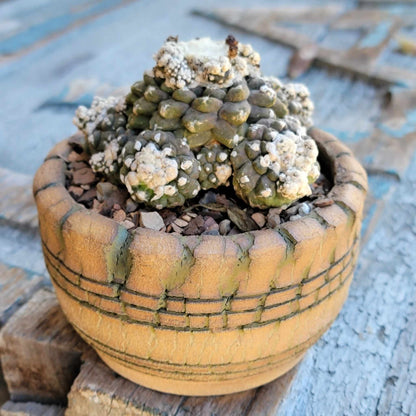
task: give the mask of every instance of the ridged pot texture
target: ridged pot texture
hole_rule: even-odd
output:
[[[183,236],[139,228],[133,234],[113,220],[89,210],[74,201],[65,187],[66,156],[72,151],[66,140],[59,143],[49,154],[36,174],[33,187],[39,215],[40,231],[45,261],[63,311],[80,336],[94,348],[100,356],[114,371],[139,384],[163,392],[187,395],[211,395],[231,393],[253,388],[273,380],[293,367],[328,328],[337,316],[347,296],[357,258],[363,207],[367,186],[366,172],[347,148],[335,137],[313,127],[309,133],[318,144],[321,164],[333,183],[329,196],[334,201],[333,205],[314,209],[306,216],[271,229],[243,233],[231,236]]]

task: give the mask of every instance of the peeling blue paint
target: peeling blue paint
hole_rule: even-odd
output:
[[[323,126],[322,129],[332,134],[344,142],[349,143],[357,143],[366,138],[370,136],[370,132],[368,131],[360,131],[352,132],[341,130],[334,129],[329,127]]]
[[[389,178],[386,177],[381,175],[369,175],[368,179],[369,187],[370,190],[373,196],[377,199],[381,199],[387,194],[391,187],[395,182]]]
[[[34,25],[26,30],[8,38],[0,42],[0,54],[7,55],[16,53],[23,49],[27,48],[39,41],[55,33],[63,30],[67,28],[72,24],[79,22],[80,19],[84,19],[104,12],[116,6],[123,4],[125,0],[103,0],[96,3],[89,8],[73,13],[68,12],[60,16],[54,17],[36,25]]]
[[[401,138],[407,135],[416,131],[416,108],[413,108],[406,113],[406,121],[400,126],[396,128],[387,125],[381,122],[377,127],[382,131],[392,137],[397,138]]]
[[[388,35],[393,23],[390,19],[389,21],[383,21],[378,24],[375,28],[364,36],[360,41],[358,45],[359,48],[366,48],[375,47],[382,43]]]
[[[376,200],[372,204],[367,210],[366,215],[363,219],[362,226],[361,234],[363,237],[366,233],[367,229],[373,218],[377,210],[378,201],[383,199],[386,194],[390,191],[392,187],[396,182],[392,180],[392,179],[382,175],[369,175],[368,180],[370,192]]]
[[[373,218],[376,211],[377,206],[376,203],[373,203],[368,209],[365,217],[364,217],[362,221],[361,236],[364,236],[372,219]]]
[[[366,165],[371,165],[373,163],[374,159],[374,155],[371,155],[370,154],[366,155],[363,159],[363,163]]]

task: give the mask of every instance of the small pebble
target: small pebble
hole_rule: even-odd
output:
[[[262,213],[258,212],[257,212],[253,214],[252,213],[251,217],[256,223],[258,225],[260,229],[263,228],[266,222],[266,218],[265,217]]]
[[[211,229],[213,230],[208,230],[203,232],[202,234],[205,235],[220,235],[219,231],[215,229]]]
[[[192,212],[188,212],[187,215],[193,218],[196,218],[198,215],[197,214]]]
[[[157,231],[161,230],[164,226],[165,225],[161,216],[155,211],[151,212],[141,212],[139,222],[140,226],[145,228],[152,229]]]
[[[219,230],[219,226],[218,224],[212,217],[208,216],[204,218],[204,225],[205,231]]]
[[[94,199],[93,202],[92,208],[93,210],[98,212],[100,211],[103,204],[96,199]]]
[[[274,208],[270,208],[268,212],[268,214],[279,215],[280,217],[280,215],[284,209],[284,207],[288,207],[287,206],[283,206],[283,207]]]
[[[74,151],[71,151],[68,156],[67,159],[69,162],[73,162],[82,161],[83,159],[83,158],[82,154],[80,154]]]
[[[310,213],[311,212],[311,208],[308,204],[304,202],[299,206],[298,213],[301,215],[306,215]]]
[[[136,228],[139,224],[140,213],[138,212],[134,212],[129,214],[129,219],[135,224]]]
[[[289,219],[290,221],[294,221],[302,218],[302,216],[297,214],[296,215],[292,215]]]
[[[173,231],[179,233],[180,235],[183,231],[183,229],[174,223],[170,224],[171,228],[172,226]]]
[[[183,219],[183,220],[188,222],[191,221],[192,217],[186,214],[184,216],[183,214],[181,218]]]
[[[89,184],[83,184],[79,186],[84,190],[90,190],[90,188],[91,188]]]
[[[72,172],[73,174],[73,184],[76,185],[83,185],[90,184],[96,181],[96,177],[93,171],[89,168],[83,168]]]
[[[180,227],[182,228],[187,226],[188,224],[188,222],[182,219],[179,218],[175,220],[174,223],[175,224]]]
[[[288,216],[291,216],[297,214],[298,212],[299,205],[298,204],[294,204],[296,205],[292,206],[285,211]]]
[[[216,201],[216,193],[212,191],[208,191],[200,200],[199,202],[202,204],[206,204],[215,203]]]
[[[96,199],[96,189],[94,188],[90,188],[90,189],[84,192],[78,200],[79,203],[83,202],[92,201],[95,197]]]
[[[230,232],[231,226],[231,221],[227,219],[225,219],[221,221],[219,225],[219,231],[221,235],[226,235]]]
[[[83,193],[84,191],[81,187],[77,186],[69,186],[68,191],[73,195],[76,197],[80,197]]]
[[[268,214],[267,217],[267,226],[270,228],[274,228],[281,224],[281,220],[280,215],[275,212],[271,209]]]
[[[72,162],[69,164],[69,168],[74,170],[78,170],[82,168],[88,168],[89,165],[86,162],[82,161],[78,161],[76,162]]]
[[[128,198],[126,202],[126,204],[125,209],[127,213],[130,213],[136,211],[138,208],[138,204],[135,202],[130,198]]]
[[[114,211],[113,215],[113,219],[118,222],[123,222],[126,218],[126,214],[124,210],[119,209],[119,210]],[[134,222],[133,223],[134,225]]]
[[[97,197],[100,202],[101,202],[105,199],[110,197],[111,194],[117,190],[116,186],[108,182],[99,182],[96,187],[97,187]]]
[[[313,204],[317,207],[325,207],[330,206],[334,204],[334,201],[332,199],[328,198],[322,198],[324,199],[319,199],[313,202]]]
[[[241,234],[240,229],[239,231],[237,227],[233,227],[228,234],[229,235],[236,235]]]
[[[135,226],[135,224],[129,220],[126,220],[121,223],[121,224],[129,230],[130,229],[134,228]]]

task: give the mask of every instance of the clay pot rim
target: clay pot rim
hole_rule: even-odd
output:
[[[341,196],[340,201],[334,200],[335,204],[323,208],[327,211],[341,208],[357,213],[360,211],[344,201],[352,198],[348,195],[349,191],[344,185],[351,185],[361,191],[361,201],[357,201],[357,206],[361,206],[365,199],[368,187],[366,171],[348,148],[334,136],[313,126],[308,132],[318,145],[320,157],[331,173],[331,181],[333,185],[328,196],[334,195]],[[74,212],[83,213],[90,216],[102,218],[100,226],[108,225],[108,232],[113,232],[115,225],[125,228],[113,219],[95,212],[76,202],[70,194],[65,185],[66,159],[71,149],[68,143],[69,137],[55,145],[49,153],[35,175],[33,186],[33,192],[35,199],[39,193],[46,189],[54,187],[57,194],[57,199],[70,198]],[[293,227],[301,227],[309,219],[317,220],[316,214],[320,209],[315,207],[309,213],[296,220],[284,223],[272,229],[253,230],[230,236],[216,235],[179,235],[138,227],[130,234],[134,235],[143,234],[180,238],[186,242],[196,238],[201,238],[205,240],[215,240],[222,241],[224,238],[234,240],[239,237],[251,236],[255,238],[270,232],[284,232],[288,223]],[[357,199],[357,193],[353,198]]]

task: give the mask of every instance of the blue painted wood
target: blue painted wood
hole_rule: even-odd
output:
[[[51,2],[47,0],[30,1],[30,0],[11,0],[0,2],[0,13],[2,25],[0,31],[0,40],[13,36],[24,31],[31,27],[63,14],[79,9],[90,7],[89,4],[94,2],[94,0],[62,0],[58,2]]]
[[[5,55],[13,54],[31,46],[51,35],[64,30],[81,19],[85,19],[104,12],[109,9],[123,4],[125,0],[103,0],[97,3],[94,2],[84,5],[88,7],[78,8],[72,7],[65,10],[59,10],[60,14],[41,22],[33,25],[15,34],[0,41],[0,54]]]

